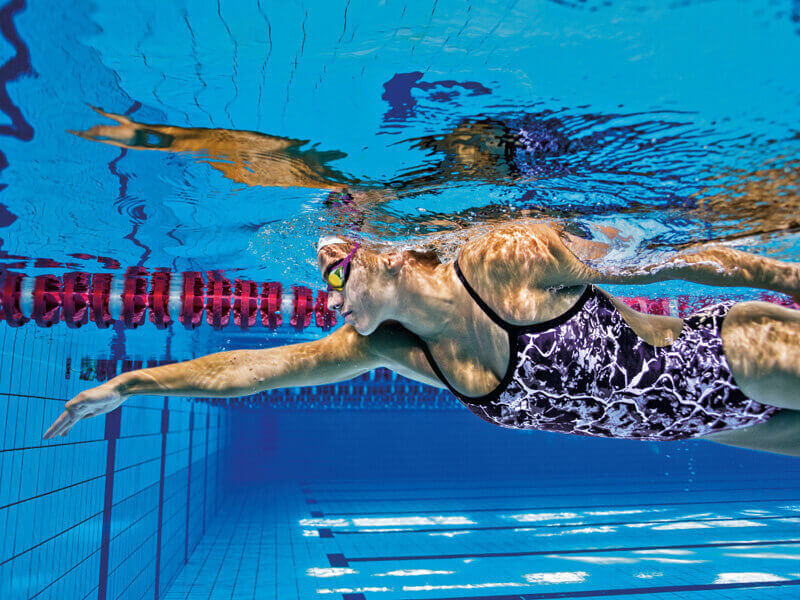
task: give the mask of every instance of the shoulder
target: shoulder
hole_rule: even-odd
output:
[[[517,221],[498,227],[484,235],[470,240],[463,248],[458,260],[459,267],[470,286],[492,310],[509,323],[524,324],[537,322],[553,318],[568,309],[583,291],[578,287],[591,282],[593,270],[575,254],[586,255],[591,248],[579,249],[580,245],[574,242],[580,239],[565,232],[559,223],[531,219]],[[570,288],[569,293],[562,293],[553,288]]]
[[[458,260],[459,265],[465,275],[495,283],[517,281],[522,277],[531,284],[552,285],[551,279],[558,271],[558,267],[568,250],[565,245],[563,231],[555,222],[530,219],[524,219],[496,227],[484,234],[473,238],[462,247]]]

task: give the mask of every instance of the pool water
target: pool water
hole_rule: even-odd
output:
[[[684,248],[711,241],[784,260],[800,262],[800,77],[800,4],[791,1],[491,0],[474,4],[442,0],[409,3],[360,1],[118,2],[12,0],[0,5],[0,289],[13,276],[61,278],[75,272],[113,276],[112,291],[140,273],[200,273],[208,280],[281,282],[287,299],[297,286],[321,287],[313,250],[319,235],[334,232],[399,247],[432,246],[447,258],[470,232],[522,216],[558,219],[572,233],[610,244],[612,252],[595,266],[611,269],[650,262]],[[6,302],[0,330],[0,599],[297,598],[440,600],[474,598],[794,598],[800,596],[800,481],[796,459],[701,442],[633,442],[500,429],[476,419],[448,394],[381,370],[337,385],[283,390],[239,400],[135,397],[109,415],[79,423],[67,437],[43,442],[40,436],[74,394],[125,371],[230,349],[267,347],[319,338],[321,327],[265,326],[215,328],[211,314],[194,328],[177,319],[160,330],[152,320],[127,328],[118,314],[110,327],[14,325]],[[608,291],[690,305],[722,297],[755,298],[760,291],[666,283]]]

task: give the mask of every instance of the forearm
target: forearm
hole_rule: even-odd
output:
[[[800,264],[786,262],[724,247],[717,247],[677,257],[673,262],[672,269],[680,278],[688,278],[699,283],[731,287],[752,287],[795,295],[800,291]]]
[[[656,280],[679,279],[709,285],[731,287],[751,287],[795,295],[800,291],[800,264],[785,262],[725,247],[715,247],[693,252],[682,253],[662,265],[658,265],[652,268],[652,274]]]
[[[133,371],[116,377],[107,383],[125,397],[139,394],[208,397],[232,397],[248,395],[264,390],[301,385],[315,385],[348,379],[373,367],[372,362],[357,344],[348,344],[342,334],[311,342],[261,350],[241,350],[216,353],[189,361]]]
[[[243,395],[259,391],[252,359],[246,355],[246,351],[232,351],[208,355],[193,360],[123,373],[107,383],[124,397],[135,395],[167,395],[178,396],[223,397]],[[267,381],[271,381],[269,373],[265,373]]]

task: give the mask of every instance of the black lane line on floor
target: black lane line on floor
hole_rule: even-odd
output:
[[[509,498],[542,498],[575,497],[576,493],[555,493],[553,494],[520,494],[498,495],[470,496],[414,497],[400,498],[396,497],[345,499],[329,498],[307,499],[306,503],[356,503],[363,504],[369,502],[408,502],[464,500],[491,500]],[[677,494],[696,493],[713,493],[752,492],[753,487],[741,488],[721,489],[717,488],[707,489],[692,489],[648,490],[626,491],[617,490],[598,492],[591,492],[591,496],[611,496],[615,495],[622,496],[664,494],[673,493]],[[758,491],[795,490],[800,489],[800,484],[791,486],[759,487]]]
[[[347,560],[344,556],[344,554],[338,553],[326,554],[328,560],[331,567],[341,567],[345,568],[349,566]]]
[[[765,587],[796,586],[800,584],[800,579],[792,580],[732,583],[724,584],[704,584],[631,588],[596,590],[528,593],[524,594],[479,596],[453,597],[431,599],[427,600],[546,600],[562,598],[581,598],[606,596],[611,597],[629,595],[699,591],[742,589]],[[345,594],[343,600],[367,600],[363,594]]]
[[[800,539],[790,539],[786,540],[744,541],[713,542],[693,544],[661,545],[649,546],[578,549],[525,551],[501,553],[473,553],[424,555],[361,557],[348,558],[341,554],[327,554],[331,566],[347,567],[354,562],[375,562],[425,560],[441,560],[475,558],[497,558],[573,554],[592,554],[612,552],[631,552],[674,549],[690,549],[741,546],[747,547],[768,546],[800,545]],[[334,559],[337,564],[333,564]]]
[[[464,508],[436,510],[414,510],[346,512],[329,512],[324,515],[328,517],[339,516],[394,515],[432,513],[438,514],[453,513],[460,513],[526,511],[557,510],[571,509],[571,510],[600,508],[610,510],[621,508],[646,507],[650,506],[661,507],[714,504],[785,502],[799,502],[799,498],[787,498],[753,499],[743,498],[732,500],[719,500],[711,499],[699,501],[643,503],[615,504],[569,505],[555,505],[528,507],[492,508]],[[323,516],[322,511],[318,511],[319,517]]]
[[[647,480],[637,479],[629,477],[605,478],[601,480],[587,479],[577,483],[570,484],[561,482],[575,482],[575,477],[549,478],[535,484],[530,484],[529,480],[516,481],[512,480],[503,482],[503,487],[518,489],[540,489],[542,485],[560,488],[612,487],[619,487],[619,483],[631,483],[631,487],[663,483],[663,478]],[[325,488],[323,484],[304,484],[311,494],[352,493],[366,493],[408,491],[440,491],[446,489],[461,491],[494,490],[498,487],[495,483],[481,485],[467,486],[460,482],[448,482],[444,485],[438,482],[420,487],[406,487],[360,488],[356,487],[338,488]],[[779,481],[783,482],[794,477],[800,478],[800,471],[792,471],[778,477],[738,478],[710,479],[699,477],[695,484],[729,483],[740,485],[744,483],[761,484],[767,481]],[[316,490],[310,488],[317,486]]]
[[[417,533],[442,532],[520,530],[529,530],[553,528],[589,527],[614,526],[636,524],[649,524],[658,525],[685,522],[714,522],[738,520],[757,521],[773,520],[791,518],[800,518],[797,513],[783,515],[758,517],[754,516],[721,517],[660,520],[628,521],[577,523],[557,523],[534,525],[486,526],[478,527],[437,527],[394,529],[390,531],[370,530],[356,530],[348,531],[323,528],[318,529],[320,537],[332,537],[336,535],[373,534]]]

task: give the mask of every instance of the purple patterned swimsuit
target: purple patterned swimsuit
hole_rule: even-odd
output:
[[[686,319],[679,337],[668,346],[656,347],[644,342],[625,321],[612,302],[592,285],[588,286],[575,305],[557,318],[533,325],[517,326],[503,321],[472,289],[456,263],[456,273],[470,295],[492,320],[508,332],[511,357],[507,371],[497,389],[488,395],[476,398],[462,395],[451,386],[433,359],[426,344],[422,346],[436,375],[474,414],[491,423],[508,428],[531,429],[591,436],[647,440],[671,440],[691,438],[717,431],[742,428],[765,421],[782,409],[754,402],[736,386],[723,351],[720,331],[723,320],[733,302],[719,303],[705,308]]]

